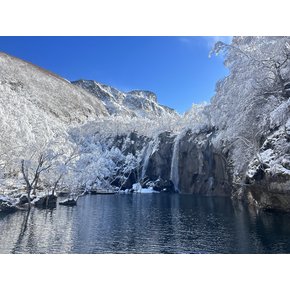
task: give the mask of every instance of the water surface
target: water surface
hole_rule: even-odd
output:
[[[60,206],[52,210],[31,209],[29,216],[25,211],[7,215],[0,215],[0,253],[143,253],[290,253],[290,215],[286,214],[257,211],[242,205],[241,203],[233,203],[229,198],[217,197],[197,197],[193,195],[163,194],[156,194],[108,195],[88,195],[78,199],[78,205],[72,208]]]

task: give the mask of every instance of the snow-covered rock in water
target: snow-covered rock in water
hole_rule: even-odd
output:
[[[77,200],[73,198],[68,198],[59,202],[59,205],[68,206],[76,206],[77,204]]]
[[[18,201],[18,199],[16,199],[9,197],[5,195],[0,195],[0,213],[2,212],[7,213],[11,213],[16,211],[17,209],[16,205]]]
[[[33,200],[32,203],[35,207],[42,208],[52,208],[56,207],[57,197],[58,196],[52,195],[43,195],[45,196],[38,197]]]
[[[140,183],[136,183],[134,184],[133,184],[132,188],[134,192],[143,193],[154,193],[159,191],[154,190],[153,187],[143,188],[142,187]]]
[[[108,111],[110,115],[118,116],[122,116],[139,117],[152,119],[157,117],[169,115],[177,115],[176,111],[166,106],[161,105],[158,103],[156,95],[153,92],[141,90],[135,90],[128,92],[123,92],[109,86],[90,80],[80,80],[72,82],[72,83],[79,87],[83,88],[90,93],[94,95],[103,102]]]
[[[164,180],[160,178],[153,183],[153,190],[161,192],[175,192],[175,188],[173,182],[170,180]]]
[[[23,205],[29,202],[27,194],[22,194],[19,198],[19,202],[18,203],[19,205]],[[31,200],[33,200],[32,197]]]
[[[140,183],[136,183],[132,185],[132,189],[136,192],[139,192],[142,188],[141,184]]]
[[[149,187],[147,188],[143,188],[138,192],[143,193],[158,193],[158,191],[154,190],[153,187]]]

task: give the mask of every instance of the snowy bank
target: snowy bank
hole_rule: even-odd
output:
[[[154,187],[142,188],[142,187],[140,183],[136,183],[134,184],[133,184],[132,188],[134,192],[143,193],[156,193],[159,191],[156,191],[152,188]]]

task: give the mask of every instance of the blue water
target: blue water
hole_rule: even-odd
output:
[[[258,211],[234,202],[230,198],[218,197],[197,197],[193,195],[165,194],[158,194],[109,195],[89,195],[79,198],[77,206],[72,208],[60,206],[52,210],[46,210],[32,209],[29,214],[22,212],[6,215],[0,215],[0,253],[143,253],[290,253],[290,215],[286,214]]]

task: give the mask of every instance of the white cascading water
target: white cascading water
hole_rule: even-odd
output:
[[[173,183],[176,191],[179,191],[178,187],[179,185],[179,172],[178,168],[179,158],[179,147],[180,135],[178,135],[175,137],[174,144],[172,157],[171,164],[170,179]]]
[[[154,140],[150,141],[145,151],[143,162],[143,165],[141,175],[141,179],[144,179],[147,169],[149,161],[149,159],[151,155],[153,150]]]

